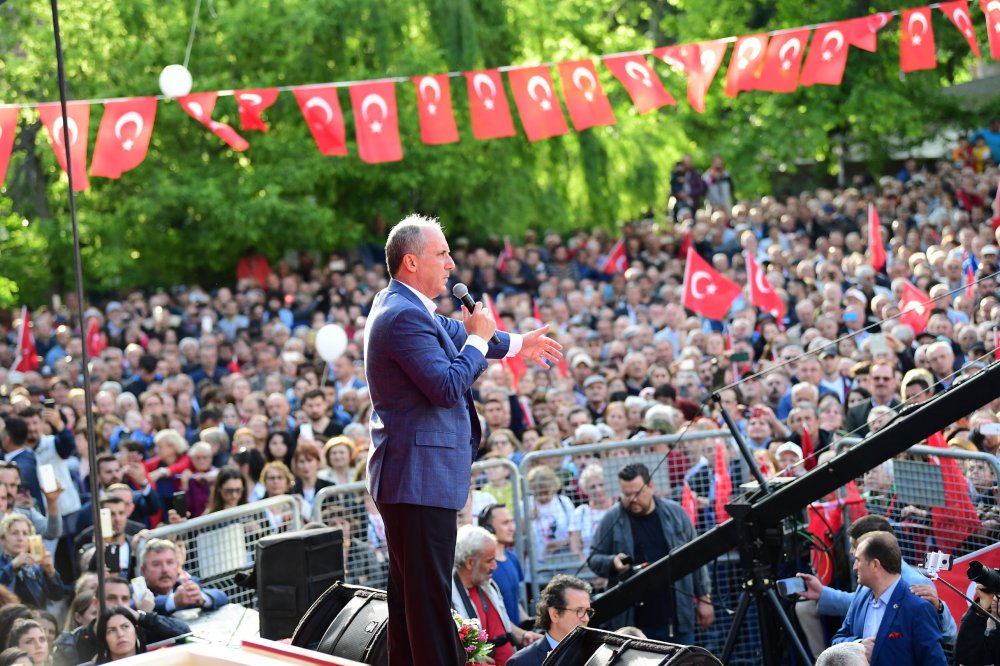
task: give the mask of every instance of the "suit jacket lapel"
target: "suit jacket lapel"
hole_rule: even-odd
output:
[[[401,296],[412,303],[429,317],[433,324],[440,342],[450,359],[454,359],[458,354],[458,350],[455,345],[438,320],[437,316],[429,312],[424,304],[420,299],[412,290],[402,283],[393,279],[390,283],[388,290]]]
[[[900,577],[891,597],[887,602],[886,607],[879,628],[873,648],[871,663],[876,663],[876,659],[880,649],[888,639],[891,627],[899,611],[903,594],[906,590],[905,583]]]

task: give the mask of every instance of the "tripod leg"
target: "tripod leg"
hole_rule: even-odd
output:
[[[769,588],[766,592],[769,601],[775,613],[782,624],[792,643],[797,655],[804,665],[812,665],[814,661],[802,643],[792,623],[784,609],[779,598],[774,590]]]
[[[751,596],[746,590],[742,590],[740,595],[737,608],[730,628],[722,654],[721,660],[723,664],[729,664],[732,653],[735,648],[736,642],[751,601]]]

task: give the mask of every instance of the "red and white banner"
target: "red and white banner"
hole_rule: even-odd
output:
[[[517,108],[528,139],[533,142],[543,139],[566,134],[569,130],[547,66],[520,68],[508,71],[508,78]]]
[[[85,102],[67,104],[66,130],[69,136],[70,156],[72,170],[73,190],[80,191],[89,189],[89,180],[87,176],[87,157],[90,110],[90,104]],[[66,151],[64,141],[64,123],[60,104],[46,104],[39,106],[40,117],[49,135],[53,150],[62,169],[66,172]]]
[[[438,145],[457,142],[459,138],[453,108],[450,90],[450,77],[446,74],[413,77],[412,80],[416,91],[418,114],[420,125],[422,142],[428,145]]]
[[[723,60],[728,44],[727,40],[711,41],[698,44],[688,44],[655,49],[652,53],[676,70],[687,73],[687,96],[689,104],[700,113],[705,113],[705,96]]]
[[[354,112],[355,127],[359,156],[365,163],[376,163],[398,161],[403,157],[398,126],[398,117],[395,93],[395,83],[390,81],[354,85],[350,87],[350,95]]]
[[[467,84],[472,129],[475,139],[485,140],[514,136],[515,130],[502,80],[498,70],[497,69],[464,73]]]
[[[596,126],[604,126],[617,124],[609,101],[600,83],[593,61],[585,60],[563,62],[558,65],[566,107],[575,130],[580,131]]]
[[[19,372],[37,371],[40,366],[37,350],[30,324],[30,313],[27,307],[23,306],[21,312],[15,360],[11,370]]]
[[[932,69],[937,67],[935,44],[931,23],[931,11],[929,7],[902,10],[902,23],[900,37],[900,69],[904,72]]]
[[[212,120],[212,116],[217,100],[218,92],[202,92],[179,97],[177,99],[184,111],[197,121],[206,127],[231,148],[236,151],[244,151],[249,147],[249,143],[241,136],[230,125]]]
[[[119,179],[122,174],[139,166],[146,157],[157,110],[157,101],[155,97],[144,97],[104,103],[104,111],[98,131],[90,170],[91,176]]]
[[[767,53],[755,89],[780,93],[791,93],[798,87],[798,81],[806,45],[808,41],[810,30],[807,28],[782,32],[773,36],[768,44]]]
[[[692,248],[688,248],[684,279],[683,306],[706,317],[717,321],[722,320],[732,304],[740,295],[741,289],[737,284],[719,273]]]
[[[736,42],[730,59],[725,90],[726,96],[735,97],[741,91],[755,90],[757,86],[757,76],[767,50],[768,36],[767,32],[739,37]]]
[[[18,107],[12,106],[0,106],[0,185],[3,185],[13,147],[14,140],[16,135],[18,118]]]
[[[274,104],[277,99],[279,92],[277,88],[240,90],[233,91],[236,99],[240,116],[242,130],[257,130],[267,133],[270,129],[261,116],[262,112]]]
[[[985,566],[1000,570],[1000,543],[996,543],[953,560],[951,570],[939,572],[939,577],[964,593],[965,596],[975,599],[976,595],[976,586],[968,578],[967,573],[969,564],[973,561],[978,561]],[[947,605],[957,625],[961,625],[962,617],[970,606],[969,602],[942,582],[935,580],[934,584],[939,598]]]
[[[344,156],[348,154],[346,144],[346,133],[343,116],[335,85],[327,86],[293,88],[293,92],[312,135],[321,154],[326,155]]]
[[[853,46],[869,52],[875,52],[877,48],[877,33],[890,22],[893,16],[892,12],[883,12],[864,17],[856,18],[847,22],[852,28],[846,32],[849,41]]]
[[[980,7],[984,13],[987,30],[988,40],[990,45],[991,57],[995,59],[1000,59],[1000,0],[980,0]]]
[[[625,87],[637,110],[642,115],[667,105],[675,105],[676,101],[665,89],[661,82],[648,63],[644,55],[626,55],[620,56],[603,58],[604,64],[621,83]]]
[[[928,295],[908,281],[904,281],[899,305],[901,312],[899,319],[900,323],[910,326],[916,336],[925,330],[934,304]]]
[[[803,87],[819,84],[840,86],[847,61],[849,47],[850,21],[843,21],[817,28],[813,36],[810,48],[801,72],[800,83]]]
[[[758,264],[751,253],[746,253],[745,257],[750,299],[751,303],[765,312],[773,316],[780,324],[784,319],[786,308],[783,301],[768,281],[762,267]]]
[[[612,247],[607,256],[604,264],[603,271],[606,275],[623,274],[629,267],[629,263],[625,246],[624,238],[620,238]]]
[[[975,33],[975,31],[969,11],[968,0],[956,0],[939,4],[938,7],[948,18],[965,38],[976,58],[981,58],[981,55]]]

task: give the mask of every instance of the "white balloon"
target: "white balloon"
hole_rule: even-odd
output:
[[[328,324],[319,329],[316,335],[315,344],[317,352],[324,361],[328,363],[333,361],[340,357],[346,349],[348,341],[346,332],[341,326],[333,324]]]
[[[164,68],[160,75],[159,80],[160,88],[164,95],[171,98],[174,98],[186,95],[191,92],[193,83],[192,77],[188,69],[182,65],[174,64]]]

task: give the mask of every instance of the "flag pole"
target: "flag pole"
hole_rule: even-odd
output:
[[[59,22],[58,0],[51,0],[54,42],[57,65],[63,136],[62,143],[65,151],[66,169],[69,184],[68,193],[72,233],[77,304],[77,314],[82,332],[84,324],[84,292],[79,230],[76,211],[71,160],[71,147],[69,131],[65,69]],[[105,568],[104,537],[101,524],[96,459],[97,455],[94,425],[92,391],[89,369],[89,357],[87,345],[83,343],[81,351],[85,405],[85,414],[88,446],[89,476],[93,518],[95,549],[94,557],[98,582],[97,597],[101,616],[106,609],[104,590],[105,584]]]

